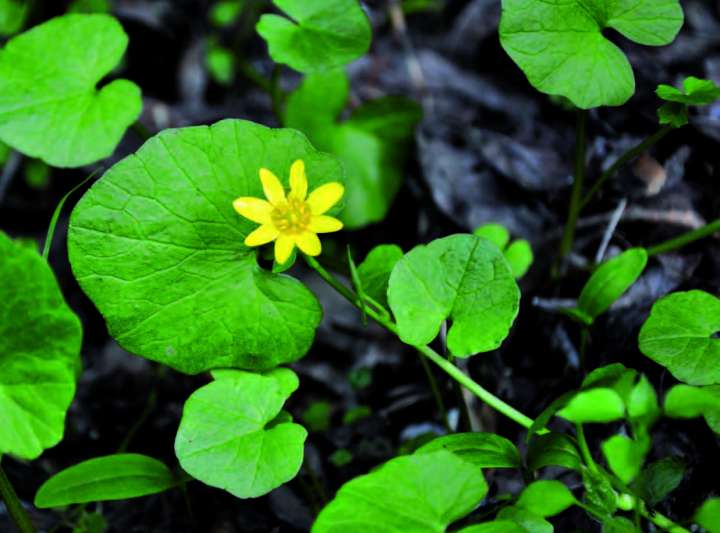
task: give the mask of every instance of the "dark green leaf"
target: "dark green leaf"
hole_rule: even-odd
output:
[[[522,463],[519,453],[514,444],[504,437],[491,433],[474,432],[476,433],[457,433],[436,438],[418,449],[416,453],[429,453],[437,450],[444,449],[453,453],[465,460],[477,466],[484,468],[519,468]]]
[[[642,499],[652,506],[655,506],[665,499],[669,493],[679,486],[683,478],[685,470],[685,465],[678,459],[670,457],[652,463],[642,470],[633,483],[632,487]]]
[[[683,90],[667,85],[659,85],[656,91],[657,95],[665,101],[679,103],[687,105],[705,105],[713,103],[720,98],[720,87],[714,81],[702,79],[690,76],[683,81]]]
[[[550,466],[559,466],[579,470],[582,463],[577,447],[567,435],[552,432],[544,435],[537,435],[530,441],[526,459],[527,465],[530,470],[537,470],[543,467]]]

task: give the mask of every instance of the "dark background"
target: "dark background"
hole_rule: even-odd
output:
[[[474,357],[467,365],[474,379],[532,417],[553,399],[578,384],[584,372],[577,367],[578,326],[547,309],[555,299],[577,297],[613,210],[623,198],[628,206],[611,243],[611,250],[651,245],[718,217],[720,166],[720,104],[692,111],[691,125],[673,133],[616,178],[581,217],[572,268],[561,282],[552,282],[548,270],[557,249],[567,208],[574,143],[574,112],[532,89],[498,44],[499,0],[447,0],[441,10],[407,15],[407,33],[392,25],[388,1],[365,2],[375,32],[371,53],[349,67],[352,80],[351,105],[386,94],[405,95],[422,102],[425,113],[406,172],[406,182],[385,222],[360,231],[341,233],[327,254],[328,261],[339,262],[347,243],[359,259],[375,244],[393,242],[407,250],[419,243],[493,221],[505,224],[514,235],[531,240],[537,260],[521,284],[523,295],[520,315],[509,338],[499,351]],[[444,430],[416,353],[376,327],[365,328],[356,313],[300,266],[295,271],[319,296],[327,313],[312,351],[295,366],[302,384],[287,405],[298,420],[315,401],[330,405],[330,427],[310,434],[306,449],[306,465],[298,478],[262,499],[241,500],[197,482],[187,483],[187,497],[178,489],[159,495],[100,506],[112,532],[164,532],[307,531],[317,508],[344,482],[413,446],[413,439]],[[69,201],[61,217],[50,259],[68,301],[84,324],[83,372],[62,443],[31,464],[3,461],[21,497],[30,503],[38,486],[50,475],[81,460],[116,452],[131,431],[128,451],[152,455],[177,468],[172,446],[185,398],[210,378],[185,376],[126,353],[108,336],[103,320],[74,281],[66,258],[65,227],[77,195]],[[238,117],[276,126],[268,96],[240,73],[230,88],[209,79],[204,62],[207,39],[218,39],[266,76],[273,69],[263,42],[253,31],[253,16],[243,16],[233,27],[219,31],[207,21],[211,1],[115,1],[112,8],[131,38],[125,64],[117,73],[142,87],[145,106],[141,122],[149,131]],[[687,74],[720,80],[720,1],[685,0],[686,26],[673,45],[658,49],[636,46],[609,31],[608,36],[626,50],[635,68],[638,92],[626,106],[591,111],[588,161],[591,180],[617,155],[657,130],[655,86],[659,83],[678,84]],[[669,374],[637,352],[637,332],[654,300],[670,291],[698,288],[718,294],[720,244],[711,237],[677,252],[652,259],[642,279],[593,327],[586,363],[588,369],[617,361],[646,373],[661,395],[675,382]],[[651,460],[672,456],[686,463],[686,479],[659,508],[672,518],[684,521],[717,486],[718,439],[702,421],[662,421],[655,428]],[[50,217],[60,198],[95,168],[53,170],[46,186],[30,186],[23,173],[28,161],[17,160],[0,172],[0,227],[11,235],[43,241]],[[523,430],[475,401],[470,403],[476,430],[497,432],[523,447]],[[486,470],[491,496],[480,513],[491,512],[498,496],[522,488],[521,474],[505,470]],[[600,531],[580,511],[570,510],[554,520],[558,531]],[[68,514],[31,510],[41,527],[67,532]],[[31,25],[63,12],[66,2],[36,2]],[[130,129],[112,161],[123,157],[141,145],[142,136]],[[343,414],[357,406],[368,406],[371,415],[353,423],[343,423]],[[455,408],[458,400],[450,383],[437,371],[447,406]],[[591,427],[588,435],[595,444],[618,429],[610,425]],[[341,467],[328,460],[339,448],[352,452],[352,462]],[[424,77],[419,83],[409,80],[408,62],[420,63]],[[289,90],[300,80],[298,75],[284,68],[281,83]],[[552,472],[575,488],[581,481],[566,472]],[[11,531],[7,518],[0,514],[0,531]]]

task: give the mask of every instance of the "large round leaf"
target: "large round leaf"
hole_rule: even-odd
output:
[[[46,22],[12,39],[0,52],[0,139],[25,154],[42,159],[49,164],[60,167],[75,167],[88,164],[111,155],[127,128],[139,116],[142,105],[139,87],[126,80],[116,80],[97,90],[97,83],[119,64],[129,41],[119,23],[108,15],[67,15]]]
[[[397,321],[400,339],[412,345],[427,344],[436,337],[444,320],[451,319],[452,323],[447,340],[448,348],[453,355],[463,357],[496,349],[506,337],[519,309],[520,292],[507,262],[497,246],[481,237],[460,234],[436,240],[427,245],[417,246],[395,265],[389,281],[388,300]]]
[[[287,399],[298,386],[297,376],[289,369],[276,369],[265,375],[236,371],[220,371],[215,374],[216,380],[194,392],[185,404],[183,415],[175,443],[176,454],[183,468],[194,477],[209,485],[224,489],[241,499],[261,496],[295,477],[302,464],[304,442],[308,434],[302,426],[276,418]]]
[[[320,513],[312,529],[312,533],[394,533],[398,532],[429,533],[442,533],[453,522],[463,517],[478,505],[487,492],[488,488],[480,468],[447,451],[439,450],[434,452],[394,458],[372,473],[354,479],[343,485],[335,497]]]
[[[692,385],[708,385],[720,383],[720,339],[715,338],[715,334],[720,330],[720,299],[706,292],[695,290],[694,291],[673,293],[657,301],[654,305],[650,315],[640,331],[639,340],[640,350],[647,356],[668,369],[676,378]]]
[[[232,201],[241,196],[264,197],[258,174],[260,167],[269,168],[287,184],[290,166],[297,159],[304,159],[311,190],[324,182],[342,181],[342,166],[332,157],[315,151],[303,135],[293,130],[274,130],[246,121],[226,120],[209,127],[194,127],[165,131],[149,141],[137,152],[115,165],[86,193],[73,212],[69,233],[69,255],[76,278],[106,319],[111,333],[127,350],[191,374],[218,367],[265,369],[302,357],[310,347],[322,312],[314,295],[294,278],[269,272],[257,266],[256,251],[243,245],[244,238],[258,226],[235,213]]]
[[[54,446],[62,439],[66,413],[75,392],[76,373],[80,365],[80,351],[82,334],[79,320],[66,305],[51,269],[35,250],[13,242],[0,231],[0,276],[4,281],[0,286],[0,418],[0,455],[8,454],[25,459],[35,459],[47,448]]]
[[[274,4],[290,18],[271,14],[263,15],[257,25],[257,32],[267,41],[270,55],[275,62],[285,64],[301,72],[309,72],[325,70],[345,65],[360,57],[367,52],[371,39],[371,29],[367,17],[356,0],[273,0]]]
[[[678,0],[570,0],[561,2],[542,0],[503,0],[500,33],[502,46],[524,72],[533,86],[544,93],[565,96],[580,108],[590,108],[605,105],[621,105],[631,97],[636,87],[632,68],[623,52],[602,34],[606,28],[615,29],[629,39],[640,44],[655,46],[670,44],[683,24],[683,12]]]

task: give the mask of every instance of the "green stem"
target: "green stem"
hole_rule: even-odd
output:
[[[276,64],[272,71],[270,83],[270,94],[272,101],[272,107],[273,113],[279,122],[283,124],[283,112],[282,105],[284,96],[281,88],[280,87],[280,78],[282,67],[280,64]]]
[[[462,385],[491,407],[502,414],[528,429],[532,426],[534,421],[482,387],[459,369],[427,345],[414,346],[420,353],[432,361],[451,377]],[[315,270],[321,278],[325,281],[347,300],[358,309],[362,309],[362,304],[357,296],[330,273],[314,258],[304,255],[305,259],[309,266]],[[379,324],[397,336],[398,332],[396,324],[373,309],[365,307],[367,314]],[[546,433],[548,430],[543,430],[538,433]]]
[[[577,222],[581,207],[580,203],[582,198],[582,194],[585,176],[585,164],[587,141],[587,110],[580,110],[578,113],[576,131],[576,142],[575,169],[567,220],[565,225],[562,239],[560,247],[560,260],[565,259],[571,251],[574,239]]]
[[[256,70],[251,64],[246,61],[239,61],[238,66],[240,71],[245,77],[256,85],[261,89],[270,94],[272,91],[271,83]]]
[[[638,502],[637,508],[640,514],[655,525],[671,533],[690,533],[690,531],[658,512],[654,511],[649,511],[646,507],[643,502]]]
[[[648,256],[652,256],[676,250],[686,245],[698,240],[712,235],[720,230],[720,219],[717,219],[712,222],[700,228],[690,231],[679,236],[649,248],[647,249]]]
[[[446,409],[437,382],[425,357],[419,356],[419,359],[428,379],[435,402],[443,421],[443,425],[448,433],[452,433],[452,428],[450,427]]]
[[[19,499],[12,485],[6,475],[1,465],[0,467],[0,498],[4,501],[9,514],[18,529],[21,533],[36,533],[36,529],[32,524],[26,511]]]
[[[580,211],[588,204],[597,192],[602,188],[606,181],[612,177],[616,172],[628,162],[642,154],[666,136],[666,135],[675,128],[669,125],[665,125],[649,137],[620,156],[598,179],[583,198],[580,205]]]
[[[592,457],[585,435],[584,430],[582,424],[576,424],[576,434],[580,452],[584,462],[589,469],[597,474],[599,471],[597,465]]]

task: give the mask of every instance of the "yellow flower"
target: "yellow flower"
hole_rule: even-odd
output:
[[[321,244],[317,234],[339,231],[343,226],[342,222],[324,214],[340,200],[344,193],[344,186],[338,182],[327,183],[307,194],[308,184],[303,160],[297,160],[292,165],[290,171],[290,191],[287,195],[279,179],[269,169],[261,168],[259,174],[267,200],[251,197],[241,197],[232,202],[235,209],[241,216],[262,225],[246,237],[244,242],[246,246],[254,247],[275,241],[274,249],[276,261],[281,265],[287,261],[296,245],[304,253],[310,256],[318,256],[321,252]]]

